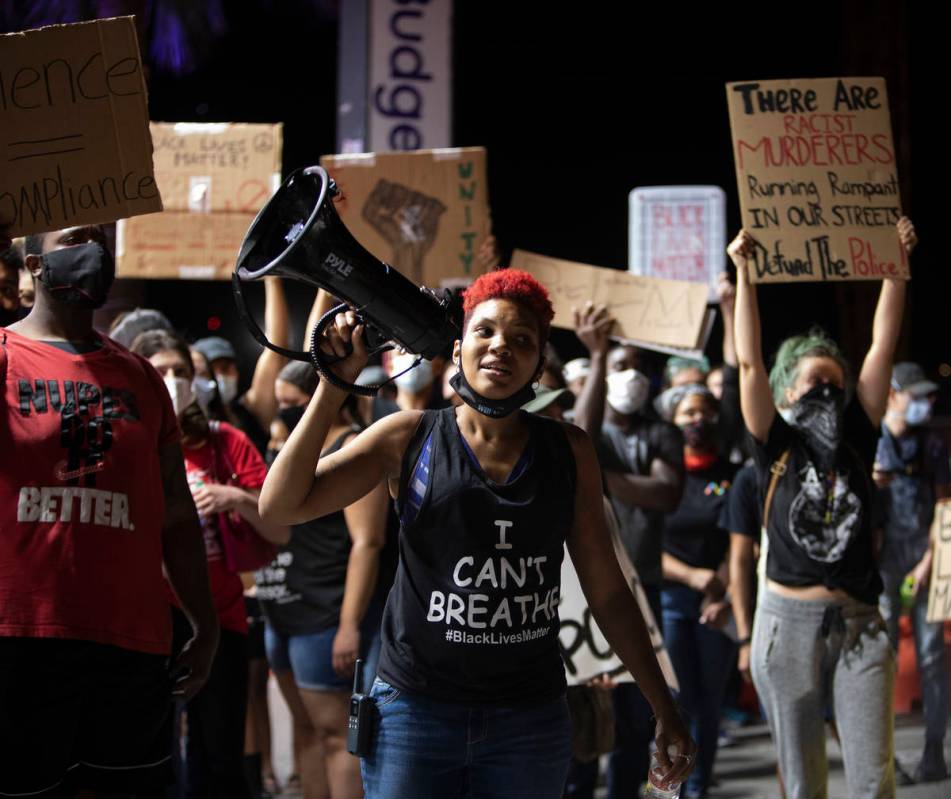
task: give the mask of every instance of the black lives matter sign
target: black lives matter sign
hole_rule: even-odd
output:
[[[131,16],[76,24],[54,26],[0,36],[0,223],[12,235],[23,235],[83,224],[101,223],[163,209],[153,174],[151,138],[148,125],[147,96],[135,28]]]
[[[832,78],[809,80],[748,81],[726,84],[743,226],[757,242],[750,277],[755,282],[828,281],[908,278],[908,266],[895,226],[901,215],[901,204],[885,82],[883,78]]]

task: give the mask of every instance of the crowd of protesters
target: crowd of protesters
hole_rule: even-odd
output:
[[[154,797],[355,797],[523,795],[593,797],[602,764],[609,799],[638,797],[655,750],[669,777],[684,778],[683,797],[704,797],[717,784],[716,757],[728,704],[751,682],[776,748],[778,791],[790,798],[826,795],[826,723],[839,741],[850,797],[892,797],[896,784],[944,780],[949,681],[942,625],[925,618],[934,547],[928,537],[936,501],[951,494],[948,449],[930,419],[939,388],[918,363],[894,361],[906,295],[904,281],[883,280],[868,353],[853,367],[826,331],[806,328],[784,341],[766,366],[756,292],[746,273],[752,238],[742,231],[728,248],[736,279],[721,274],[717,289],[723,324],[722,363],[652,352],[614,341],[609,310],[589,302],[575,309],[575,334],[588,355],[563,363],[548,341],[552,312],[544,288],[522,273],[500,269],[492,247],[481,251],[487,273],[466,294],[462,336],[451,352],[406,371],[415,357],[395,352],[368,364],[357,318],[341,313],[323,339],[344,379],[383,387],[375,398],[354,397],[321,382],[312,367],[265,350],[253,365],[240,363],[232,342],[217,336],[186,342],[161,309],[137,309],[114,318],[107,335],[92,324],[115,276],[103,230],[87,226],[0,243],[0,372],[5,377],[0,555],[0,713],[19,722],[0,727],[0,795],[60,796],[75,788]],[[638,683],[597,680],[585,688],[603,711],[587,728],[568,716],[555,627],[542,633],[514,624],[492,564],[510,529],[533,547],[539,584],[554,582],[566,543],[596,619]],[[926,723],[923,750],[910,775],[895,756],[892,701],[900,615],[910,612]],[[609,548],[610,528],[633,565],[677,677],[676,710],[654,659],[643,621]],[[443,634],[453,611],[473,622],[481,612],[534,641],[496,651],[459,646]],[[357,662],[378,712],[377,743],[361,761],[346,750],[350,694]],[[273,768],[267,686],[273,674],[293,719],[294,773],[279,783]],[[281,280],[265,280],[265,333],[274,344],[288,347],[292,326]],[[303,332],[303,341],[332,300],[320,291]],[[917,243],[913,225],[903,217],[897,231],[908,255]],[[466,564],[482,594],[464,591],[451,612]]]

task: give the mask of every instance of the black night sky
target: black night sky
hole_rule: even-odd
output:
[[[456,0],[453,21],[454,146],[483,145],[489,150],[489,189],[495,232],[505,253],[516,247],[599,265],[625,267],[627,259],[627,195],[633,187],[663,184],[715,184],[727,190],[729,235],[738,228],[739,216],[724,84],[731,80],[883,74],[888,81],[904,207],[917,226],[921,244],[915,256],[909,314],[899,356],[920,359],[932,373],[951,358],[941,320],[946,317],[945,264],[941,255],[940,182],[947,173],[939,147],[940,117],[947,100],[939,57],[943,27],[926,5],[872,0],[792,4],[570,4]],[[149,84],[152,119],[168,121],[282,121],[284,125],[284,171],[312,163],[335,149],[337,42],[336,3],[313,0],[222,0],[226,32],[198,43],[198,68],[183,76],[152,69]],[[819,322],[838,337],[854,361],[868,344],[876,284],[812,285],[761,288],[767,353],[785,336]],[[181,283],[136,281],[129,289],[138,302],[163,308],[192,338],[203,334],[208,316],[221,316],[225,333],[246,338],[249,355],[255,346],[240,330],[225,283],[187,283],[188,302],[181,303]],[[555,339],[568,358],[578,353],[570,335]],[[302,295],[292,301],[300,323],[311,298]],[[21,3],[8,3],[4,23],[10,31]]]

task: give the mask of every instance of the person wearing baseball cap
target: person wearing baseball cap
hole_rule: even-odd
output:
[[[942,623],[927,622],[928,588],[933,553],[930,532],[936,499],[951,496],[948,451],[941,437],[928,426],[938,388],[918,363],[902,362],[894,365],[886,410],[877,447],[873,476],[879,491],[883,516],[884,541],[879,565],[885,588],[880,599],[880,609],[896,652],[898,645],[898,623],[902,610],[901,587],[907,583],[913,597],[912,616],[925,722],[925,744],[923,754],[914,776],[914,782],[930,782],[944,779],[948,773],[944,758],[943,745],[948,716],[948,677]]]

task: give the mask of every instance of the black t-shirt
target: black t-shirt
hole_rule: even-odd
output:
[[[761,535],[762,515],[762,497],[759,481],[759,472],[754,464],[747,464],[736,473],[720,519],[720,527],[730,533],[739,533],[759,543]]]
[[[256,573],[257,596],[267,621],[280,633],[286,635],[301,635],[317,632],[338,625],[352,540],[342,510],[293,527],[290,541],[280,548],[274,561]],[[338,437],[323,455],[328,455],[339,450],[352,431]]]
[[[875,513],[871,479],[877,432],[856,398],[845,408],[843,437],[832,473],[825,474],[812,462],[801,434],[777,413],[765,444],[757,443],[755,457],[764,493],[768,485],[770,468],[788,448],[791,453],[784,475],[778,479],[768,519],[767,576],[778,583],[789,586],[823,585],[831,589],[840,589],[863,602],[875,604],[882,588],[873,549],[872,521]]]
[[[687,472],[681,501],[677,509],[666,517],[663,530],[663,551],[693,567],[717,570],[723,561],[729,546],[728,532],[721,526],[720,519],[728,500],[735,467],[727,461],[719,459],[710,468]]]
[[[524,468],[502,485],[487,478],[466,446],[456,421],[454,408],[425,413],[404,457],[400,491],[400,515],[405,520],[400,534],[400,565],[384,611],[379,672],[382,679],[404,690],[459,704],[513,706],[543,703],[564,694],[566,681],[558,640],[559,623],[557,610],[564,543],[574,519],[575,461],[563,426],[555,421],[523,412],[523,417],[531,427]],[[409,487],[421,451],[428,466],[425,488],[416,514],[404,514],[405,504],[413,499]]]
[[[675,425],[636,414],[627,433],[610,423],[604,422],[597,450],[602,468],[625,473],[646,476],[650,475],[652,462],[656,459],[663,461],[679,473],[683,474],[683,436]],[[620,537],[643,585],[658,586],[662,583],[661,557],[664,516],[662,512],[629,505],[614,497],[610,497],[619,525]]]

